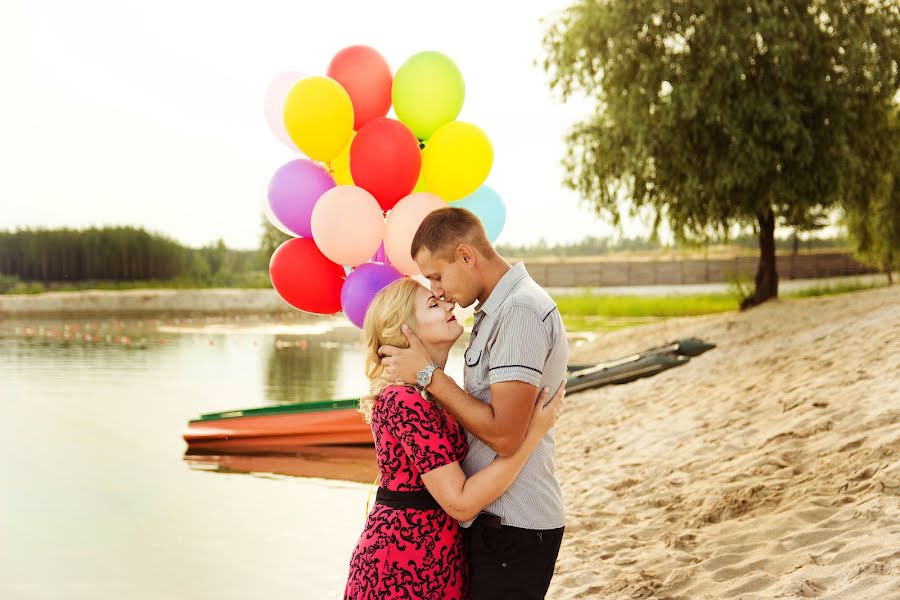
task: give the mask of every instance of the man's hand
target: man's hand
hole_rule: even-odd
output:
[[[381,363],[385,368],[385,374],[388,379],[397,383],[415,384],[418,373],[428,365],[431,359],[424,346],[414,332],[406,325],[402,325],[401,329],[411,345],[407,350],[387,345],[379,347],[379,355],[382,356]]]

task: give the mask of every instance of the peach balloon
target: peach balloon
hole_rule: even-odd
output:
[[[341,185],[328,190],[319,198],[312,212],[311,225],[314,240],[321,251],[328,259],[340,265],[357,266],[369,260],[378,249],[383,239],[385,228],[384,215],[376,199],[367,191],[355,186]]]
[[[426,215],[435,210],[447,207],[447,203],[437,196],[426,192],[409,194],[399,201],[389,213],[386,222],[384,236],[385,250],[390,263],[398,270],[406,275],[415,275],[421,273],[411,254],[411,244],[417,230]]]

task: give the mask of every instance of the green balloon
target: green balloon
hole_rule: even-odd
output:
[[[456,119],[462,108],[465,92],[465,84],[460,70],[450,58],[438,52],[430,51],[416,54],[407,60],[399,69],[394,78],[392,88],[392,102],[399,120],[409,127],[416,137],[421,140],[429,139],[433,132],[443,125]]]

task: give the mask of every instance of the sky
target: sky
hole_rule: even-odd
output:
[[[543,19],[568,5],[562,0],[538,0],[513,4],[483,1],[427,2],[297,1],[265,0],[257,2],[193,0],[141,2],[126,0],[3,0],[0,4],[0,72],[4,73],[0,108],[0,230],[34,227],[140,226],[196,247],[222,238],[229,247],[252,248],[258,245],[262,205],[271,174],[295,156],[269,131],[262,105],[268,84],[278,72],[294,70],[324,76],[331,57],[347,45],[368,44],[382,53],[394,71],[417,51],[436,50],[446,54],[458,64],[466,81],[466,99],[459,119],[475,123],[487,132],[494,146],[495,162],[487,181],[505,200],[509,217],[497,243],[566,242],[615,232],[562,185],[565,130],[592,109],[583,97],[564,103],[549,89],[544,71],[534,62],[542,56]],[[634,235],[647,232],[639,221],[627,221],[624,233]]]

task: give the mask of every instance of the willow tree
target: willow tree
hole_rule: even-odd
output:
[[[621,199],[631,199],[633,208],[648,207],[656,214],[655,228],[666,221],[680,239],[700,239],[723,234],[736,225],[757,230],[760,254],[753,295],[743,303],[744,308],[778,296],[774,233],[776,225],[800,221],[865,196],[878,186],[872,166],[882,159],[887,142],[885,120],[898,89],[900,10],[895,0],[845,1],[832,0],[723,2],[715,0],[581,0],[553,18],[546,33],[544,66],[552,87],[565,97],[579,92],[596,101],[596,111],[568,132],[565,182],[601,213],[618,222]]]
[[[871,194],[861,196],[858,201],[846,209],[844,222],[854,243],[857,255],[862,262],[882,270],[886,274],[889,285],[893,283],[892,272],[900,267],[900,109],[890,116],[889,130],[893,138],[892,152],[886,156],[886,168],[878,174],[878,184]]]

